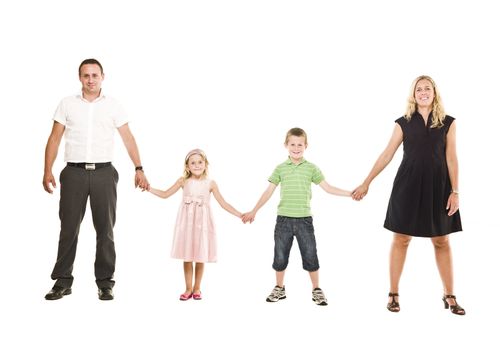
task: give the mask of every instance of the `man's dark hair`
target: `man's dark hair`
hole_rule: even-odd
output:
[[[93,58],[89,58],[82,61],[79,67],[79,77],[81,74],[81,69],[83,65],[90,64],[94,64],[98,65],[101,71],[101,74],[103,74],[103,68],[100,62],[97,60]]]

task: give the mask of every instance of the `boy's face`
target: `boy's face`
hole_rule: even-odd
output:
[[[289,155],[292,161],[296,162],[300,161],[303,157],[304,151],[306,150],[307,146],[304,136],[292,136],[294,135],[290,136],[285,146],[287,149],[289,153]]]

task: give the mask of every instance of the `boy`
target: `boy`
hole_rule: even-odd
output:
[[[325,181],[323,175],[318,167],[304,159],[303,155],[308,145],[306,132],[299,128],[292,128],[286,134],[285,145],[289,154],[288,160],[277,166],[268,180],[270,184],[257,203],[253,210],[243,215],[243,222],[253,222],[257,211],[269,200],[277,186],[281,183],[280,202],[278,206],[278,214],[275,229],[275,240],[273,268],[276,272],[276,285],[265,301],[275,302],[286,298],[284,283],[284,276],[294,236],[297,240],[301,254],[304,269],[309,272],[313,288],[312,299],[318,305],[327,305],[327,300],[323,292],[319,287],[319,265],[316,248],[313,223],[310,207],[311,191],[311,183],[319,184],[322,189],[331,194],[336,195],[350,197],[351,192],[331,186]]]

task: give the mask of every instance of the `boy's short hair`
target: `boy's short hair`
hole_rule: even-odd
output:
[[[305,131],[303,129],[299,128],[292,128],[287,132],[285,141],[285,145],[287,144],[290,137],[290,136],[303,137],[305,138],[305,143],[307,146],[307,135]]]

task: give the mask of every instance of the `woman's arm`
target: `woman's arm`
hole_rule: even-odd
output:
[[[374,178],[389,164],[398,148],[403,140],[403,133],[400,125],[396,124],[394,128],[393,133],[386,148],[380,155],[376,161],[374,165],[364,182],[353,191],[352,198],[356,200],[361,200],[367,193],[370,185]]]
[[[452,191],[449,196],[446,208],[449,216],[453,215],[458,210],[459,206],[459,198],[458,193],[459,189],[458,182],[458,161],[456,149],[456,129],[455,122],[453,122],[450,127],[447,134],[446,147],[446,159],[451,186]]]

